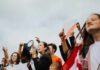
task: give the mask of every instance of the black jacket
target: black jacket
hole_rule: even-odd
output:
[[[34,61],[34,65],[36,70],[49,70],[49,68],[52,62],[52,60],[49,54],[45,54],[43,55],[39,58],[35,58],[33,59]]]

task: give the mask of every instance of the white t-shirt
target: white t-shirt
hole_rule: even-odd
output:
[[[98,41],[96,42],[90,46],[89,51],[87,55],[88,61],[89,70],[100,70],[100,66],[99,68],[100,64],[100,41]]]
[[[14,66],[11,65],[7,66],[7,70],[28,70],[27,65],[26,63],[22,64],[22,63],[17,64],[19,65],[12,65]]]

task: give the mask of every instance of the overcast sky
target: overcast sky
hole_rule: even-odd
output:
[[[60,44],[60,40],[58,35],[62,28],[64,27],[65,29],[65,31],[67,31],[71,25],[78,21],[81,25],[82,26],[88,16],[93,13],[100,13],[100,0],[0,0],[0,52],[0,61],[3,56],[2,47],[3,45],[7,47],[10,54],[11,53],[17,50],[20,42],[26,42],[31,39],[34,39],[35,41],[34,37],[38,36],[40,39],[49,43],[52,42],[58,45]],[[57,51],[58,53],[57,55],[61,56],[60,55],[59,51]]]

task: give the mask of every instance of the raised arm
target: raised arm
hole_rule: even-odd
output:
[[[9,64],[9,59],[8,52],[7,48],[3,47],[2,49],[4,53],[4,57],[6,60],[6,64]]]
[[[65,54],[68,50],[68,46],[66,42],[65,37],[64,29],[62,29],[62,30],[59,34],[60,40],[61,38],[61,43],[63,50],[63,51]]]
[[[20,56],[21,59],[21,54],[23,50],[23,43],[20,43],[19,46],[18,52]]]

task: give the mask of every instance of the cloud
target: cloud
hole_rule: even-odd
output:
[[[2,43],[6,43],[7,46],[11,52],[16,50],[18,47],[18,43],[19,45],[20,41],[26,42],[31,39],[34,39],[35,36],[39,36],[41,40],[43,40],[49,42],[53,42],[57,44],[58,46],[60,43],[60,42],[58,34],[61,30],[61,28],[65,27],[67,31],[71,25],[74,24],[74,21],[79,21],[81,25],[81,27],[84,23],[86,19],[90,14],[95,12],[100,13],[100,0],[80,0],[82,1],[78,0],[77,1],[73,0],[0,0],[0,42]],[[58,50],[57,51],[58,55],[60,56],[60,54]]]

